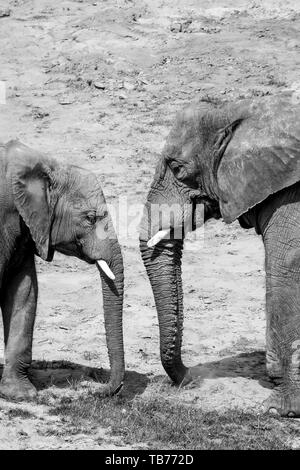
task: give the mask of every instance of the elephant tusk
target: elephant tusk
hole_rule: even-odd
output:
[[[153,247],[158,244],[161,240],[167,237],[170,233],[170,229],[159,230],[147,243],[148,248],[149,247]]]
[[[111,270],[106,262],[107,261],[101,260],[97,260],[96,262],[99,267],[111,280],[115,280],[115,276]]]

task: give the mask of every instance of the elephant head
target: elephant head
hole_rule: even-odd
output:
[[[7,158],[14,202],[15,206],[28,233],[34,243],[36,254],[45,260],[51,261],[56,250],[67,255],[73,255],[91,264],[97,264],[101,277],[102,283],[105,323],[107,344],[111,368],[111,376],[110,381],[104,389],[102,394],[112,394],[121,388],[124,372],[124,358],[122,325],[123,291],[124,280],[122,255],[99,181],[95,175],[81,168],[70,165],[64,165],[42,155],[17,141],[11,141],[6,146]]]
[[[174,382],[179,384],[189,380],[189,371],[183,364],[181,358],[181,349],[183,322],[183,299],[181,277],[181,259],[184,236],[188,230],[194,230],[199,224],[197,217],[197,203],[203,207],[201,224],[211,217],[217,218],[222,217],[226,223],[230,223],[244,214],[272,194],[300,180],[300,169],[299,148],[300,130],[299,125],[300,107],[285,96],[276,98],[270,97],[258,100],[244,100],[231,104],[216,105],[205,102],[190,106],[179,114],[164,147],[145,206],[140,235],[140,249],[153,291],[158,314],[160,333],[160,350],[163,367]]]

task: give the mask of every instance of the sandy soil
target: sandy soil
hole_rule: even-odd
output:
[[[0,77],[7,85],[7,105],[0,105],[0,137],[2,141],[17,138],[64,161],[71,161],[99,173],[109,202],[114,205],[120,197],[140,207],[144,200],[153,174],[155,163],[176,112],[186,103],[208,96],[230,98],[260,96],[291,90],[299,95],[300,6],[298,0],[235,0],[187,1],[171,0],[104,0],[100,1],[0,0]],[[163,395],[210,410],[237,407],[257,410],[270,393],[270,385],[265,374],[264,353],[265,341],[263,245],[253,231],[243,231],[236,222],[228,227],[221,220],[207,223],[202,239],[187,242],[183,263],[185,302],[184,358],[186,363],[199,368],[199,382],[180,391],[170,386],[159,359],[157,318],[150,286],[140,258],[136,233],[121,236],[126,272],[126,293],[124,315],[127,379],[123,393],[128,396],[152,394],[159,389]],[[33,376],[41,395],[56,404],[62,396],[75,396],[89,386],[94,371],[105,374],[108,364],[103,323],[101,292],[98,276],[94,269],[75,259],[56,255],[52,265],[38,260],[40,295],[34,341]],[[115,448],[123,444],[99,427],[99,435],[58,436],[63,423],[49,414],[48,406],[37,404],[12,404],[0,399],[0,448]],[[22,410],[31,412],[30,418],[22,418]],[[3,354],[1,328],[1,345],[0,358]],[[131,214],[131,220],[139,214]]]

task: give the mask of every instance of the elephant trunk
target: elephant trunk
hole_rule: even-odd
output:
[[[166,372],[175,384],[185,384],[190,380],[188,370],[184,365],[181,358],[181,351],[183,328],[183,297],[181,273],[181,261],[184,237],[186,233],[194,229],[195,221],[195,205],[191,198],[191,190],[187,187],[176,182],[173,174],[167,166],[163,172],[163,161],[158,165],[155,177],[147,198],[141,223],[140,238],[140,250],[153,292],[158,316],[160,335],[160,351],[162,364]],[[170,229],[165,237],[159,237],[160,231],[164,233],[166,229]]]
[[[143,261],[150,281],[154,296],[158,316],[160,335],[160,351],[162,364],[166,372],[175,384],[181,384],[186,376],[187,369],[182,362],[181,355],[181,349],[183,326],[183,299],[181,273],[181,259],[183,243],[182,240],[169,240],[161,241],[158,245],[153,248],[149,248],[142,230],[140,238],[140,248]]]
[[[111,241],[111,247],[112,257],[109,264],[111,269],[115,276],[115,280],[112,280],[108,277],[100,270],[102,283],[103,301],[105,325],[106,337],[111,373],[110,379],[103,392],[103,395],[112,395],[116,393],[122,388],[125,370],[124,357],[123,334],[122,322],[123,304],[124,277],[123,266],[123,261],[120,246],[115,236]]]

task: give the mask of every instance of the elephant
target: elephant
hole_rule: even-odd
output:
[[[110,380],[99,389],[100,395],[109,396],[119,391],[123,384],[124,370],[124,354],[122,325],[124,276],[122,254],[102,190],[96,175],[82,168],[61,163],[31,148],[16,140],[0,145],[0,303],[3,319],[5,348],[3,373],[0,385],[0,395],[10,400],[31,400],[38,394],[27,373],[32,361],[32,345],[38,293],[38,287],[35,260],[35,254],[47,262],[52,262],[55,251],[74,256],[91,264],[96,264],[101,276],[107,346],[111,370]]]
[[[209,100],[191,104],[179,112],[162,151],[145,205],[140,228],[140,251],[152,288],[159,321],[161,362],[166,372],[175,384],[186,384],[196,376],[195,369],[186,367],[182,362],[181,353],[183,325],[183,297],[181,273],[181,259],[185,234],[210,219],[222,218],[227,225],[237,219],[243,229],[254,228],[262,238],[265,250],[266,294],[266,367],[268,375],[274,382],[274,388],[268,400],[264,402],[264,410],[286,417],[300,416],[300,106],[295,96],[283,93],[278,95],[224,102]],[[163,217],[167,208],[173,208],[169,217]],[[197,216],[199,204],[202,208],[202,217]]]

